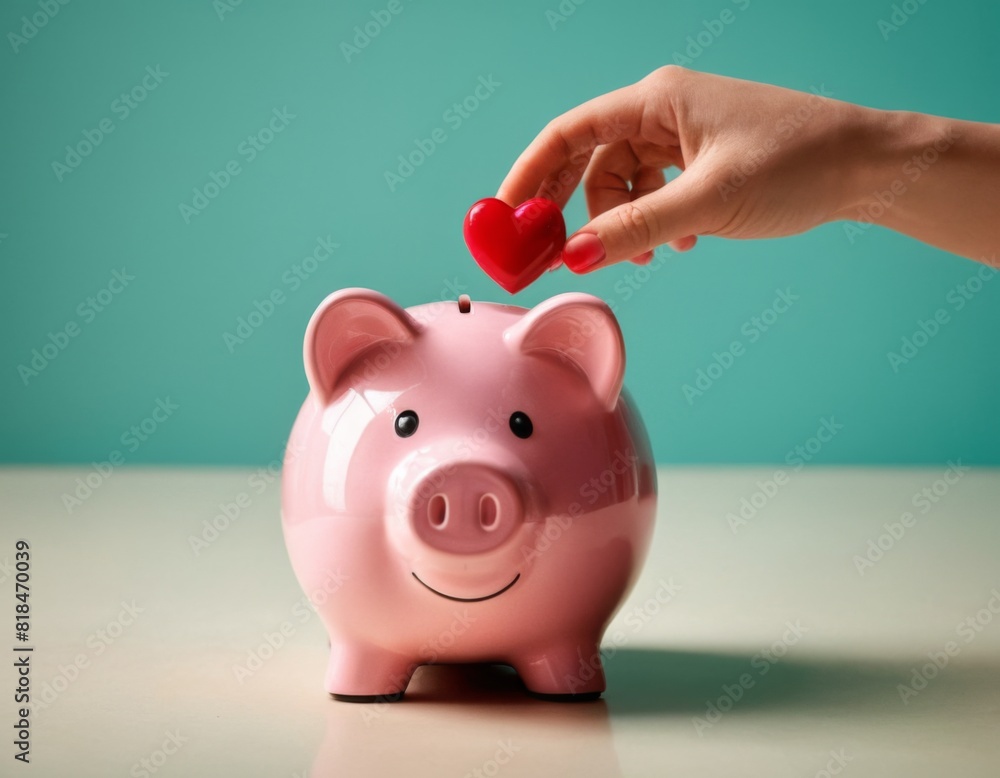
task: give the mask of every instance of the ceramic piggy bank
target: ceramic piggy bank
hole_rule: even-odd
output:
[[[337,700],[364,701],[399,698],[417,666],[435,663],[495,663],[513,666],[529,692],[553,699],[596,699],[606,687],[598,646],[605,629],[637,577],[652,534],[656,495],[654,463],[641,420],[622,390],[625,359],[621,330],[606,303],[586,294],[562,294],[531,309],[462,299],[404,309],[376,291],[346,288],[329,296],[313,315],[305,335],[304,359],[310,390],[288,441],[283,474],[283,528],[289,556],[300,584],[313,601],[332,642],[324,686]]]

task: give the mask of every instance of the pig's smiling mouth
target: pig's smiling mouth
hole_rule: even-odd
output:
[[[513,580],[499,590],[491,594],[485,596],[470,598],[464,598],[446,594],[431,587],[419,578],[415,572],[412,572],[413,577],[422,585],[430,591],[439,596],[450,600],[464,602],[478,602],[488,600],[496,597],[502,594],[511,588],[520,579],[520,573],[516,574]]]

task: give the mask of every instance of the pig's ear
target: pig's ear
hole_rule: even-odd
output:
[[[379,344],[411,342],[419,334],[420,326],[407,312],[387,297],[375,291],[357,288],[349,288],[333,293],[322,302],[313,315],[306,330],[304,346],[304,364],[310,387],[325,406],[337,393],[351,366],[362,353]]]
[[[607,410],[614,410],[622,387],[625,365],[624,343],[619,325],[608,305],[598,298],[586,294],[570,293],[553,297],[534,308],[505,332],[505,341],[524,353],[559,360],[568,360],[580,370],[589,382],[597,398]]]

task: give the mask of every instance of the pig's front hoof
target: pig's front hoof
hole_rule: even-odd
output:
[[[345,702],[368,703],[394,702],[402,698],[416,665],[405,657],[393,654],[376,647],[333,642],[325,682],[325,690],[336,700]]]
[[[340,702],[371,704],[385,702],[396,702],[402,699],[404,692],[399,692],[389,695],[357,695],[330,693],[331,698]]]
[[[581,640],[566,642],[548,647],[531,655],[517,659],[512,663],[528,693],[540,699],[562,702],[576,702],[593,701],[599,698],[606,686],[599,650],[595,642]]]
[[[581,702],[591,702],[600,699],[602,691],[595,691],[576,693],[547,693],[535,692],[528,690],[529,695],[538,699],[550,702],[570,703]]]

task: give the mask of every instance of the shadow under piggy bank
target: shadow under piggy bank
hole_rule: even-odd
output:
[[[538,772],[548,774],[621,776],[611,723],[633,717],[654,718],[697,738],[705,729],[765,710],[825,718],[863,714],[902,718],[913,708],[902,704],[898,685],[911,684],[916,661],[785,657],[769,663],[752,654],[622,648],[605,659],[608,692],[596,702],[558,703],[531,698],[512,669],[495,665],[429,666],[418,668],[402,702],[365,704],[330,703],[326,710],[326,734],[312,766],[312,775],[513,775]],[[957,663],[936,676],[921,694],[921,703],[990,709],[1000,697],[1000,662]]]
[[[554,775],[622,776],[612,737],[607,705],[603,700],[569,703],[548,702],[531,697],[512,668],[498,665],[438,665],[418,667],[402,701],[358,704],[331,701],[326,712],[326,733],[312,766],[311,776],[354,775],[401,776],[436,775],[475,776],[516,775],[539,771]]]
[[[758,654],[685,651],[624,648],[605,660],[608,691],[605,695],[612,719],[634,716],[682,717],[690,723],[692,734],[705,724],[712,726],[728,716],[750,715],[762,709],[829,716],[874,713],[884,717],[903,716],[908,710],[900,693],[900,687],[914,684],[914,670],[928,663],[910,658],[897,660],[838,657],[773,658],[769,661]],[[932,668],[925,673],[930,679],[924,688],[919,678],[914,686],[928,689],[919,693],[926,703],[974,705],[977,699],[988,708],[1000,697],[1000,657],[996,661],[956,663],[939,672]],[[905,703],[919,696],[915,693]]]

